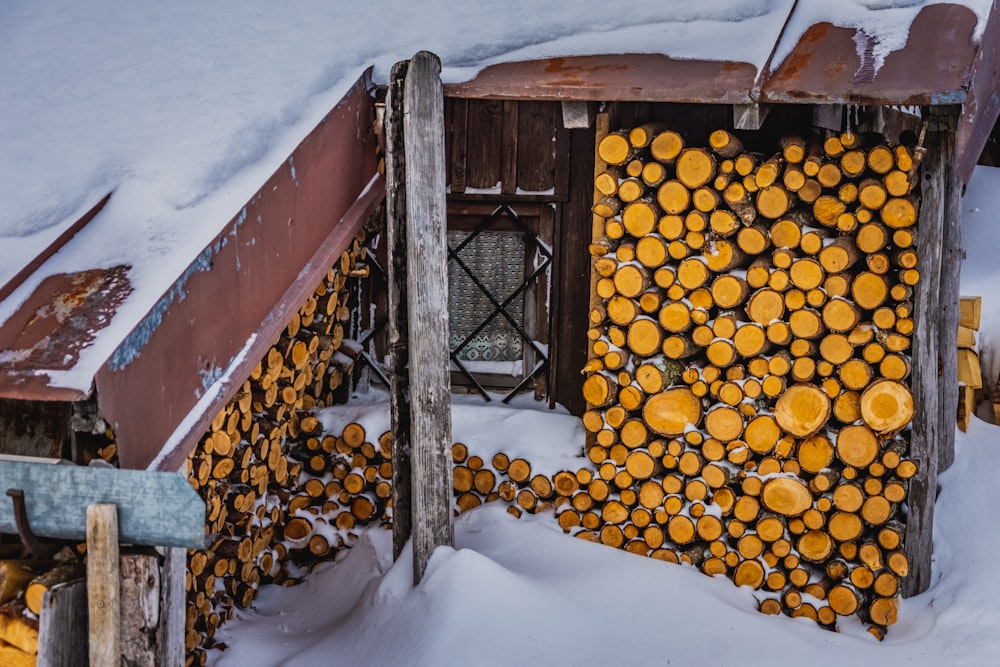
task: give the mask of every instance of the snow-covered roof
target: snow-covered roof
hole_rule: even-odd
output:
[[[48,386],[71,395],[86,395],[128,337],[185,279],[200,258],[302,141],[373,64],[375,81],[384,81],[392,64],[424,48],[442,57],[444,78],[454,92],[484,81],[504,63],[607,54],[646,54],[653,64],[632,88],[639,99],[656,72],[656,60],[696,67],[710,62],[723,73],[741,72],[740,88],[722,90],[712,101],[783,101],[910,102],[913,90],[939,94],[923,83],[946,83],[944,92],[926,103],[963,103],[971,118],[996,118],[996,108],[966,98],[981,58],[993,63],[993,2],[984,0],[946,4],[923,0],[702,0],[644,0],[539,4],[526,0],[502,3],[404,2],[335,3],[308,0],[287,6],[258,1],[127,3],[99,0],[82,5],[64,0],[8,0],[0,8],[0,326],[24,326],[24,306],[44,281],[101,269],[105,287],[122,277],[128,286],[86,326],[86,344],[70,365],[50,350],[47,358],[61,363],[35,365],[30,372]],[[599,67],[580,79],[576,59],[567,71],[544,71],[561,90],[587,90],[588,76],[602,76]],[[110,202],[69,239],[60,237],[110,192]],[[926,66],[911,69],[894,61],[894,53],[929,53]],[[0,339],[0,372],[26,354]],[[43,261],[34,261],[59,238],[58,250]],[[7,381],[0,393],[17,396],[18,388]],[[576,94],[599,100],[600,87]]]

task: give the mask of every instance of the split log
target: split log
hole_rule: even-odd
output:
[[[706,150],[695,148],[689,148],[682,151],[676,161],[675,167],[678,180],[691,190],[695,189],[710,182],[715,175],[716,161]]]
[[[672,437],[682,435],[689,425],[695,426],[700,422],[702,414],[701,401],[688,388],[681,387],[670,389],[650,397],[643,408],[643,418],[651,430],[660,435]]]
[[[35,615],[40,615],[42,611],[44,594],[55,585],[82,578],[85,573],[84,567],[77,563],[67,563],[55,567],[32,579],[24,591],[24,599],[26,607]]]
[[[908,424],[912,420],[915,409],[912,395],[908,388],[899,382],[888,380],[881,380],[871,384],[861,395],[860,404],[861,417],[870,428],[881,435],[893,434]]]
[[[830,401],[826,394],[817,386],[807,383],[798,383],[787,389],[781,396],[775,405],[774,412],[779,425],[787,432],[798,437],[807,437],[816,433],[826,422],[830,414]]]

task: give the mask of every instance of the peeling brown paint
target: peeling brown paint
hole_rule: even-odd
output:
[[[121,304],[133,290],[128,277],[129,265],[121,265],[106,269],[95,269],[67,274],[56,274],[45,279],[16,313],[0,327],[0,365],[5,382],[0,380],[0,397],[22,398],[19,385],[38,372],[68,370],[76,364],[82,349],[91,344],[99,331],[108,325]]]

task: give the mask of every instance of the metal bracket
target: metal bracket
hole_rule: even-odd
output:
[[[27,515],[23,489],[8,489],[6,493],[12,500],[17,531],[21,541],[31,555],[37,558],[46,559],[55,554],[62,547],[61,543],[53,543],[49,541],[43,541],[32,532]]]

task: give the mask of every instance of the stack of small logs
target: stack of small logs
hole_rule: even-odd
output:
[[[879,638],[895,620],[900,579],[909,569],[901,544],[908,484],[917,467],[906,457],[914,405],[907,381],[914,321],[913,290],[918,281],[916,172],[922,149],[887,143],[881,135],[832,134],[820,142],[787,136],[773,155],[746,152],[739,138],[725,129],[712,132],[707,147],[688,147],[680,134],[653,125],[599,136],[595,191],[594,280],[590,328],[591,352],[584,383],[589,458],[597,467],[597,517],[593,508],[561,521],[565,527],[579,523],[601,542],[659,558],[686,561],[762,592],[761,611],[809,617],[832,629],[839,616],[858,614]]]
[[[42,614],[44,594],[52,587],[58,584],[83,578],[84,570],[79,551],[66,547],[53,558],[21,558],[21,544],[0,544],[0,592],[0,665],[15,667],[35,665],[39,646],[39,618]]]
[[[231,402],[220,411],[188,461],[188,479],[207,503],[206,533],[211,537],[209,549],[189,552],[186,585],[188,599],[186,631],[187,665],[206,663],[205,648],[213,646],[215,630],[233,615],[235,606],[246,607],[255,599],[261,582],[294,584],[306,565],[333,557],[338,544],[332,539],[324,546],[318,538],[302,544],[298,536],[307,517],[340,513],[339,496],[334,487],[345,481],[331,482],[345,464],[335,467],[333,441],[319,437],[320,423],[310,412],[346,397],[344,380],[361,348],[343,335],[351,315],[347,277],[364,273],[363,231],[297,312],[280,337],[262,358]],[[336,519],[337,527],[346,524],[346,519]]]
[[[961,297],[960,302],[960,318],[957,336],[957,375],[959,383],[958,391],[959,395],[957,417],[958,426],[963,433],[967,430],[969,421],[975,413],[975,407],[981,397],[983,386],[981,367],[976,342],[976,333],[980,325],[981,297]],[[1000,412],[1000,397],[995,391],[993,398],[995,418]]]

